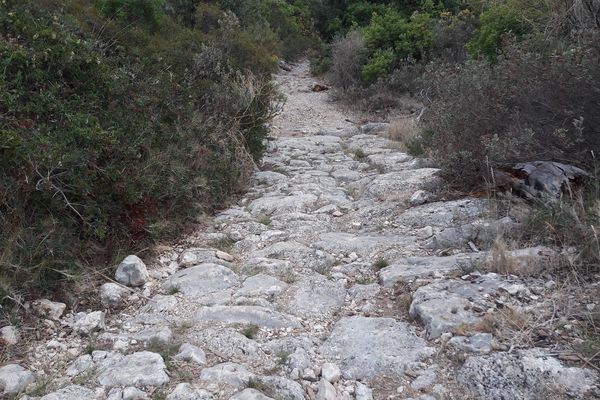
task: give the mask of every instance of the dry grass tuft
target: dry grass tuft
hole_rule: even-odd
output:
[[[402,144],[402,150],[406,150],[406,144],[415,138],[418,134],[419,130],[417,121],[411,117],[403,117],[395,120],[391,122],[390,126],[386,133],[386,137],[390,139],[398,142]]]

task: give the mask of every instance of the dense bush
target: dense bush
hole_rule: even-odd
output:
[[[450,179],[461,187],[472,187],[480,185],[490,177],[490,168],[499,164],[535,160],[554,160],[575,164],[588,169],[594,168],[594,155],[600,151],[600,43],[599,34],[594,34],[569,52],[543,54],[532,52],[524,45],[512,45],[506,49],[506,56],[497,61],[497,65],[491,66],[482,60],[433,69],[426,79],[432,85],[435,96],[425,119],[426,133],[422,136],[421,145],[439,161]]]
[[[83,268],[100,268],[123,251],[139,250],[154,239],[177,233],[185,221],[201,211],[219,209],[241,187],[263,149],[262,143],[278,97],[270,81],[277,54],[241,27],[235,14],[200,2],[193,2],[193,15],[178,22],[169,15],[176,7],[188,7],[191,2],[163,5],[162,1],[112,0],[93,2],[46,0],[7,0],[0,3],[0,227],[0,302],[31,290],[50,290],[80,273]],[[197,28],[195,18],[206,10],[218,21]]]
[[[345,92],[351,88],[360,84],[361,80],[361,74],[367,53],[367,49],[362,34],[358,31],[352,31],[345,37],[340,37],[333,42],[331,47],[332,51],[332,64],[330,68],[330,76],[333,84]]]

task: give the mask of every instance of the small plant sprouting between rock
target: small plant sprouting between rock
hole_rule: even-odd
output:
[[[246,337],[250,339],[254,339],[260,330],[260,328],[256,325],[248,325],[242,332],[242,334]]]
[[[267,215],[261,215],[259,219],[258,218],[258,222],[266,226],[268,226],[270,225],[272,221],[270,217]]]
[[[287,361],[288,357],[293,353],[289,351],[281,351],[277,353],[276,352],[277,361],[279,365],[284,365]]]
[[[160,390],[160,391],[155,392],[153,396],[153,400],[166,400],[167,398],[167,393],[164,391]]]
[[[256,379],[250,378],[247,384],[247,388],[252,389],[258,390],[259,391],[270,396],[272,395],[272,390],[269,386],[262,382]]]
[[[174,295],[180,292],[180,288],[176,285],[172,285],[168,287],[167,292],[168,295]]]
[[[359,148],[354,150],[354,154],[356,159],[361,160],[365,159],[367,156],[365,152],[361,149]]]
[[[373,266],[376,270],[380,270],[389,266],[389,262],[385,259],[383,258],[379,258],[373,265]]]
[[[234,243],[231,239],[227,238],[221,238],[223,239],[216,240],[210,243],[212,247],[225,252],[230,251]]]
[[[161,355],[165,363],[167,369],[170,370],[172,369],[172,358],[178,351],[180,344],[178,343],[166,343],[156,338],[152,338],[146,345],[146,350]]]

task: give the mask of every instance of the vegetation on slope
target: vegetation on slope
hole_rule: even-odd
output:
[[[262,152],[268,124],[280,99],[269,79],[279,57],[297,57],[312,40],[306,9],[278,0],[245,1],[143,0],[1,0],[0,5],[0,304],[36,292],[53,290],[91,268],[100,268],[126,252],[140,250],[153,240],[176,234],[196,214],[223,207],[229,197],[241,189]]]

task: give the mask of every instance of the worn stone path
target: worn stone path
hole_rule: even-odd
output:
[[[396,144],[377,135],[385,124],[352,125],[324,93],[313,93],[306,62],[277,78],[289,100],[283,112],[275,121],[269,149],[248,193],[238,204],[218,214],[210,224],[175,248],[165,248],[163,254],[146,268],[137,257],[130,257],[120,266],[116,279],[133,287],[132,291],[110,282],[100,289],[105,310],[63,315],[55,304],[42,304],[54,339],[34,346],[22,366],[11,365],[0,368],[0,392],[15,394],[26,387],[30,394],[20,398],[51,400],[101,399],[157,399],[180,400],[207,399],[257,400],[276,399],[358,400],[381,399],[527,399],[592,398],[598,395],[598,375],[593,370],[564,366],[548,348],[526,348],[510,338],[497,338],[485,327],[507,309],[538,309],[541,316],[549,311],[544,292],[552,287],[546,283],[487,273],[486,266],[494,261],[485,250],[502,229],[513,228],[516,222],[508,214],[501,219],[488,211],[487,200],[469,198],[443,202],[434,200],[440,181],[436,169],[399,151]],[[512,257],[522,263],[542,262],[551,255],[547,248],[517,250]]]

